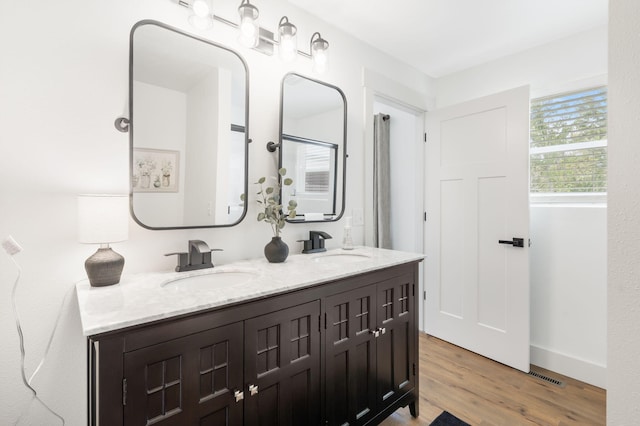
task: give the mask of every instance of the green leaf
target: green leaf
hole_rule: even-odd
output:
[[[295,219],[296,215],[296,211],[295,210],[291,210],[289,213],[288,217],[291,219]]]
[[[294,207],[294,208],[297,207],[297,203],[296,200],[291,199],[290,201],[289,199],[289,206]]]
[[[274,192],[274,188],[272,187],[267,187],[265,191],[267,195],[268,194],[272,194]]]
[[[284,182],[284,185],[288,186],[292,184],[293,182],[294,181],[290,178],[285,178],[283,184]]]
[[[287,170],[285,169],[287,168],[280,168],[278,172],[280,176],[282,176],[286,175]]]
[[[265,214],[262,212],[260,212],[257,217],[258,222],[259,221],[263,221],[265,218]]]
[[[278,221],[278,229],[283,229],[286,223],[284,220],[285,219],[280,219],[282,220]]]
[[[263,184],[266,180],[266,178],[265,177],[261,177],[258,181],[257,183],[259,184]]]
[[[246,201],[246,194],[242,193],[244,194],[240,194],[240,198],[242,201]]]
[[[272,198],[273,198],[275,202],[279,202],[280,201],[280,197],[279,194],[275,193],[277,194],[274,194]]]

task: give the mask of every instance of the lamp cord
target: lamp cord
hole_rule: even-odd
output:
[[[65,422],[64,418],[51,409],[45,402],[41,400],[31,383],[34,378],[43,364],[48,353],[61,316],[62,310],[69,292],[65,296],[59,310],[57,318],[46,349],[42,359],[31,377],[27,381],[24,362],[25,358],[24,338],[17,310],[16,301],[16,292],[18,283],[22,272],[21,268],[14,258],[10,256],[17,269],[18,273],[12,289],[12,303],[15,321],[20,343],[21,361],[21,375],[24,386],[29,389],[32,395],[29,406],[34,398],[41,403],[49,412],[60,420],[64,426]],[[17,425],[21,420],[25,412],[24,410],[14,424]]]

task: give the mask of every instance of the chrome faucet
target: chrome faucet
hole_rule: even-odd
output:
[[[303,249],[302,253],[311,253],[322,252],[326,251],[325,244],[325,239],[330,239],[333,237],[326,232],[318,231],[310,231],[309,236],[310,236],[309,240],[298,240],[299,242],[303,242]]]
[[[179,272],[210,268],[214,267],[211,254],[212,251],[222,251],[222,249],[210,249],[204,241],[200,240],[189,240],[188,244],[189,252],[177,252],[164,254],[165,256],[178,255],[178,262],[175,271]]]

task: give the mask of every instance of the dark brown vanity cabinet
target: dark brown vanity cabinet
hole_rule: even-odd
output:
[[[242,425],[242,403],[236,402],[234,392],[243,390],[242,322],[220,327],[129,352],[124,354],[123,400],[125,425],[144,425],[148,424],[169,425],[187,425],[191,424],[212,425]]]
[[[415,328],[414,275],[407,273],[378,283],[328,297],[325,304],[327,329],[325,336],[326,378],[327,399],[326,404],[326,417],[330,425],[364,424],[374,418],[415,389],[415,371],[416,365],[415,348],[417,332]],[[411,411],[415,414],[415,405],[411,404]]]
[[[411,263],[368,273],[240,304],[95,336],[89,338],[89,423],[93,425],[201,425],[345,425],[377,424],[397,408],[409,405],[413,414],[417,416],[417,340],[415,290],[418,263]]]
[[[286,309],[245,321],[245,395],[244,402],[245,410],[244,425],[282,425],[290,426],[319,424],[320,414],[320,331],[318,325],[319,301],[313,302]]]

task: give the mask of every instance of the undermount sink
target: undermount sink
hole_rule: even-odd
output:
[[[313,258],[313,262],[320,263],[345,264],[358,262],[370,259],[370,256],[366,254],[356,253],[328,253],[330,254],[321,255]]]
[[[175,278],[162,283],[161,288],[170,289],[192,291],[197,291],[208,290],[217,287],[225,287],[242,284],[249,281],[259,275],[253,271],[235,271],[215,270],[209,273]]]

